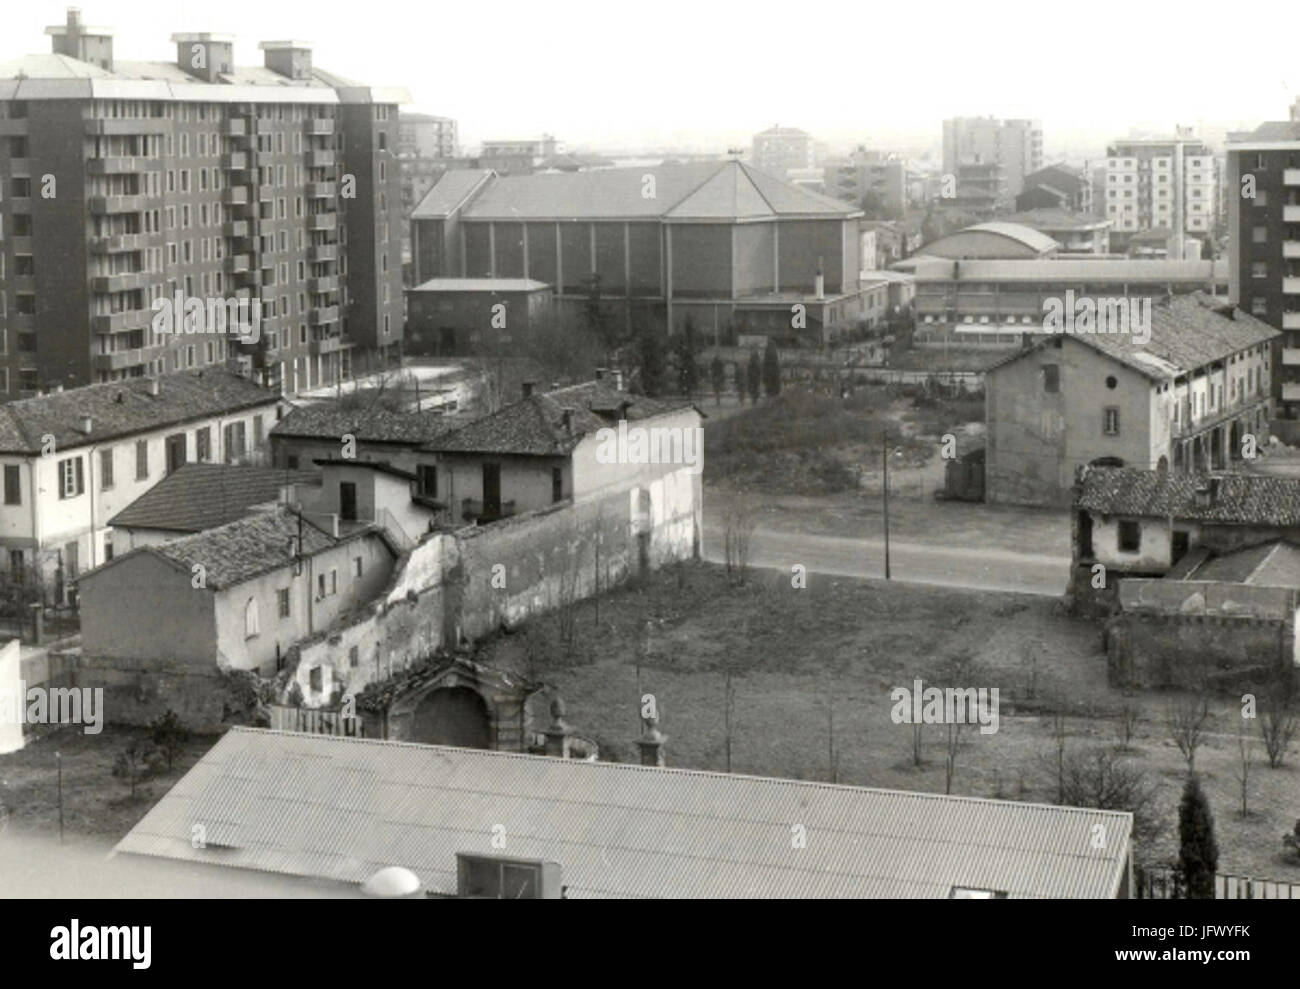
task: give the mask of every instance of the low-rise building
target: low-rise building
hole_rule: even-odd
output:
[[[426,895],[501,898],[1128,898],[1134,896],[1131,813],[847,786],[670,768],[233,727],[117,846],[115,852],[223,869],[281,873],[356,889],[385,866],[411,871]],[[509,839],[507,852],[495,852],[464,828],[487,805]],[[663,744],[657,729],[641,740],[642,756]],[[209,825],[208,842],[193,841],[194,821],[221,822]],[[420,780],[422,799],[410,799],[411,780]],[[286,814],[298,824],[285,830]]]
[[[1069,505],[1077,467],[1096,462],[1186,474],[1227,469],[1267,443],[1272,342],[1279,332],[1239,310],[1217,308],[1213,300],[1198,295],[1172,298],[1151,307],[1148,341],[1133,332],[1043,333],[1029,346],[995,363],[985,373],[987,499],[993,503]]]
[[[892,269],[913,275],[916,285],[916,345],[942,346],[952,343],[1009,347],[1020,345],[1023,334],[1042,333],[1045,315],[1052,300],[1063,300],[1070,291],[1077,297],[1147,299],[1201,292],[1226,300],[1229,272],[1228,261],[1144,261],[1095,257],[957,260],[918,256],[894,264]]]
[[[534,328],[553,314],[553,287],[547,283],[525,278],[434,278],[406,291],[407,301],[406,345],[409,353],[426,355],[489,354],[497,347],[514,349]]]
[[[1060,246],[1059,255],[1107,255],[1110,251],[1109,233],[1112,221],[1102,217],[1069,209],[1040,207],[1002,217],[999,222],[1015,224],[1033,229],[1057,242]]]
[[[5,551],[0,567],[17,579],[39,575],[58,601],[64,600],[81,571],[98,566],[114,555],[110,520],[161,479],[187,462],[240,463],[263,457],[267,434],[280,416],[280,395],[230,371],[208,369],[87,386],[10,403],[0,407],[0,462],[4,476],[4,496],[0,511],[0,545]]]
[[[703,467],[701,414],[692,403],[653,399],[618,391],[597,380],[540,394],[526,384],[523,399],[427,444],[428,462],[424,464],[425,491],[449,508],[449,524],[486,523],[569,500],[578,503],[646,483],[652,478],[687,468],[693,472],[694,504],[700,505],[700,478]],[[616,461],[604,457],[608,436],[621,430],[643,436],[645,459],[639,462],[626,450],[615,450]]]
[[[88,678],[107,688],[129,689],[141,675],[169,673],[209,681],[220,672],[245,669],[273,675],[283,654],[296,642],[329,625],[343,613],[373,598],[389,582],[399,551],[380,525],[367,525],[348,531],[328,531],[286,506],[278,506],[207,531],[165,543],[139,547],[80,577],[83,664]]]
[[[1025,175],[1023,189],[1015,198],[1016,210],[1027,211],[1043,208],[1058,209],[1087,214],[1093,209],[1093,192],[1091,178],[1082,171],[1067,165],[1054,164]]]

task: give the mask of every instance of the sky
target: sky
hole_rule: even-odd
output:
[[[1138,127],[1166,133],[1176,124],[1234,129],[1285,117],[1300,88],[1294,0],[1258,0],[1245,7],[1191,0],[1095,0],[1082,6],[1021,0],[780,3],[707,0],[494,0],[488,3],[300,0],[80,0],[84,23],[115,29],[115,55],[128,59],[173,59],[172,32],[205,31],[234,34],[237,63],[262,64],[257,41],[291,38],[313,42],[315,64],[365,83],[406,87],[413,99],[408,109],[456,118],[463,144],[552,133],[571,149],[628,150],[669,146],[714,151],[748,145],[751,134],[776,124],[800,127],[831,147],[939,147],[942,119],[965,114],[1042,119],[1048,161],[1067,152],[1104,153],[1105,142]],[[50,50],[44,26],[65,21],[65,3],[9,0],[0,14],[0,61]]]

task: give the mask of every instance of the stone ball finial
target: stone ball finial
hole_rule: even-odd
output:
[[[565,717],[567,712],[565,703],[559,695],[553,698],[550,707],[550,711],[553,718],[557,720],[561,720]]]

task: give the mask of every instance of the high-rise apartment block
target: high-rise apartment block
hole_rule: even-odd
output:
[[[296,41],[263,42],[264,66],[235,66],[231,37],[206,33],[174,34],[175,62],[127,62],[114,59],[112,32],[83,25],[78,10],[69,10],[66,24],[50,28],[54,51],[0,65],[0,401],[51,389],[227,364],[289,394],[330,383],[399,352],[402,330],[400,179],[396,162],[400,90],[368,88],[314,68],[310,45]],[[180,328],[212,331],[213,309],[241,310],[245,321],[261,316],[256,342],[241,343],[229,332],[157,332],[159,304],[198,299],[210,321]]]
[[[1282,332],[1273,379],[1276,413],[1282,420],[1300,420],[1300,120],[1293,111],[1292,120],[1263,123],[1253,133],[1232,135],[1227,146],[1227,221],[1230,250],[1230,298],[1241,308]],[[1278,430],[1288,443],[1300,439],[1300,423],[1291,423],[1292,428]]]
[[[449,118],[417,113],[403,113],[400,122],[398,144],[398,155],[420,158],[451,158],[456,156],[458,145],[457,121]]]
[[[1022,118],[1002,120],[991,117],[959,117],[945,120],[943,126],[943,171],[956,178],[958,199],[969,195],[979,198],[994,195],[1001,201],[1012,199],[1023,191],[1025,177],[1043,167],[1043,138],[1041,122]],[[972,187],[963,190],[964,183]]]
[[[815,168],[815,152],[812,136],[806,132],[796,128],[775,126],[752,136],[752,160],[756,167],[783,180],[791,170]]]
[[[1173,137],[1128,139],[1115,141],[1108,147],[1104,215],[1113,221],[1115,231],[1121,234],[1167,227],[1171,232],[1171,240],[1181,243],[1184,234],[1212,235],[1218,219],[1218,189],[1217,164],[1213,149],[1181,128]]]

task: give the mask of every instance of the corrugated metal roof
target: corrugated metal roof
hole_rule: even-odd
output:
[[[455,892],[457,852],[558,861],[570,897],[947,897],[954,886],[1007,891],[1011,897],[1110,897],[1126,875],[1132,818],[1123,813],[712,773],[234,727],[221,739],[117,846],[115,851],[359,883],[384,866],[399,865],[414,871],[431,891]],[[493,849],[494,827],[504,828],[505,847]],[[204,828],[207,848],[192,846],[198,825]],[[797,825],[807,830],[804,848],[792,838]]]

